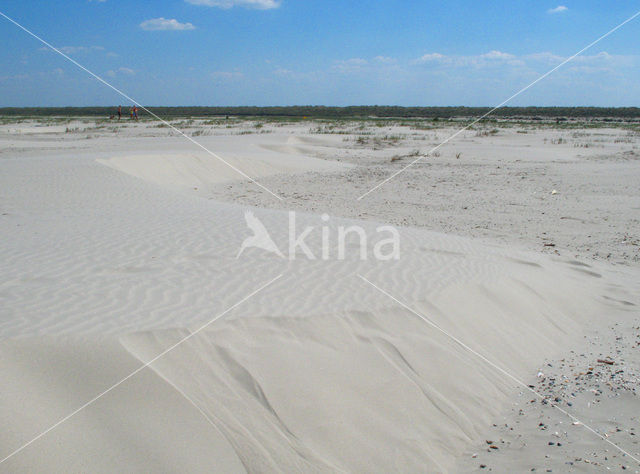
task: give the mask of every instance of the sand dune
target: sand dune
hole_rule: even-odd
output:
[[[22,453],[4,462],[0,467],[1,472],[45,472],[58,471],[75,472],[152,471],[165,472],[183,470],[198,472],[217,470],[232,472],[242,471],[242,464],[222,434],[207,421],[196,408],[171,386],[151,372],[142,372],[128,382],[125,390],[115,390],[74,417],[73,422],[63,424]],[[2,405],[0,439],[3,457],[19,445],[35,436],[135,369],[138,361],[127,354],[117,340],[75,337],[45,337],[4,340],[0,348],[2,364],[3,389],[0,393]]]
[[[374,242],[379,224],[333,217],[327,222],[314,213],[296,213],[296,227],[314,226],[306,243],[317,258],[312,261],[299,250],[290,261],[254,248],[235,258],[243,240],[251,234],[244,221],[245,208],[175,191],[230,179],[232,173],[213,159],[190,153],[137,154],[110,156],[81,153],[64,157],[26,155],[0,162],[3,279],[0,285],[0,375],[4,388],[0,393],[0,458],[5,456],[279,274],[283,277],[0,466],[4,472],[61,470],[70,471],[337,471],[449,471],[469,446],[482,441],[483,433],[522,388],[495,368],[361,279],[362,275],[518,379],[529,381],[544,361],[580,348],[587,331],[626,316],[638,285],[636,270],[523,251],[413,228],[400,228],[401,254],[398,261],[361,260],[355,240],[351,242],[344,260],[337,259],[337,227],[358,224]],[[254,176],[302,171],[337,171],[340,165],[300,154],[299,141],[273,136],[245,154],[230,157]],[[290,220],[286,211],[251,208],[286,254]],[[321,258],[322,226],[331,238],[329,259]]]
[[[298,148],[290,145],[293,138],[289,137],[284,144],[267,144],[250,146],[241,153],[235,151],[226,151],[226,146],[218,141],[216,147],[225,150],[216,157],[202,151],[195,153],[166,153],[119,155],[97,161],[102,164],[131,175],[164,186],[193,188],[242,178],[241,172],[254,179],[276,174],[287,174],[314,171],[337,171],[349,168],[349,165],[326,161],[306,155]]]

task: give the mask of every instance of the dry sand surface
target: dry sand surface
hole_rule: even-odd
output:
[[[3,122],[0,126],[0,381],[0,472],[403,472],[640,471],[640,150],[638,129],[503,123],[469,130],[362,199],[356,198],[442,141],[457,125],[428,122],[271,122],[243,120],[179,120],[173,124],[284,199],[280,201],[166,127],[149,122],[48,119]],[[262,223],[287,259],[254,247],[238,251],[251,232],[244,217],[247,210]],[[400,258],[380,261],[373,256],[386,224],[398,226]],[[358,225],[368,238],[363,260],[355,233],[350,234],[343,258],[338,258],[339,231]],[[290,210],[295,210],[296,233],[313,226],[305,241],[314,259],[300,245],[289,255]],[[69,415],[120,381],[119,385],[67,419]]]

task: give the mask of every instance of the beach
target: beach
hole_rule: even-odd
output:
[[[0,124],[0,199],[2,280],[0,284],[0,455],[2,472],[177,472],[474,472],[640,470],[640,239],[640,132],[629,126],[508,122],[477,125],[429,153],[462,126],[454,121],[353,121],[231,119],[122,122],[81,118],[8,120]],[[255,233],[254,220],[267,230],[279,253],[243,243]],[[397,254],[388,239],[397,235]]]

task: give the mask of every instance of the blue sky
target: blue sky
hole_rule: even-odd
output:
[[[492,106],[496,105],[639,10],[640,2],[617,0],[504,1],[346,0],[159,0],[151,2],[116,0],[67,0],[63,2],[13,0],[0,2],[0,10],[131,96],[146,105],[370,105],[375,104],[417,106],[440,105]],[[640,106],[640,16],[516,99],[509,105],[561,105]],[[125,102],[118,95],[4,19],[0,17],[0,106],[110,105]]]

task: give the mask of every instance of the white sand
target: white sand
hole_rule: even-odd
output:
[[[285,145],[253,144],[240,148],[236,139],[216,141],[216,153],[210,154],[203,150],[187,153],[180,152],[125,155],[118,155],[98,162],[139,178],[168,187],[179,187],[195,189],[212,184],[231,181],[242,177],[239,171],[251,178],[258,179],[271,175],[313,171],[330,172],[342,172],[353,166],[292,153],[291,147]],[[294,141],[292,136],[286,143]]]
[[[483,441],[491,425],[509,409],[522,387],[358,277],[363,275],[514,376],[529,383],[543,364],[585,349],[585,337],[613,324],[633,325],[638,313],[640,288],[639,267],[551,255],[408,227],[401,229],[401,258],[392,262],[361,261],[353,242],[344,262],[337,259],[334,239],[329,260],[308,260],[300,251],[292,262],[254,248],[235,259],[241,243],[249,235],[240,206],[212,199],[232,176],[226,168],[179,138],[140,123],[113,134],[98,131],[90,141],[75,134],[36,133],[28,123],[22,133],[0,132],[0,202],[1,206],[0,363],[0,454],[2,458],[279,274],[283,277],[73,417],[0,465],[2,471],[307,471],[451,471]],[[313,141],[297,128],[285,127],[272,134],[234,135],[217,128],[201,141],[256,178],[273,178],[283,190],[316,176],[349,175],[352,166],[305,153]],[[373,237],[379,224],[336,217],[350,214],[349,207],[326,208],[332,216],[328,225],[314,212],[297,214],[297,226],[316,226],[307,243],[319,257],[322,225],[335,240],[337,226],[359,224]],[[263,204],[253,210],[283,250],[287,240],[288,216],[271,197],[254,186],[242,186],[246,197]],[[347,146],[341,137],[331,137],[322,143],[340,150]],[[585,431],[589,449],[604,442]],[[638,445],[624,439],[624,448],[638,454]],[[338,192],[319,179],[328,196]],[[382,213],[384,206],[378,203],[368,211]],[[637,396],[624,406],[637,407]]]

